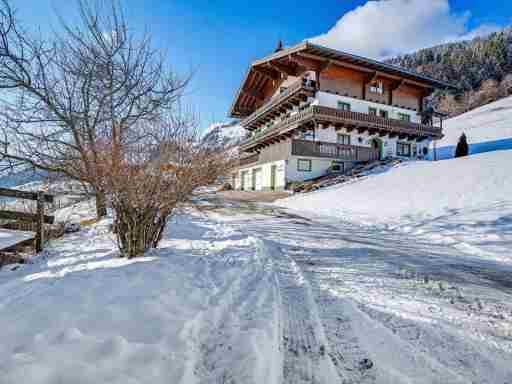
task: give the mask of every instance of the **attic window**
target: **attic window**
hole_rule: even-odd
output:
[[[383,83],[382,81],[378,81],[376,82],[371,84],[370,87],[370,92],[380,94],[382,95],[384,92],[384,88]]]

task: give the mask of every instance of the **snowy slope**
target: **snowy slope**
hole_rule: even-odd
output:
[[[512,247],[512,179],[509,166],[512,162],[512,151],[498,151],[469,157],[438,162],[407,162],[384,173],[371,175],[348,185],[342,185],[311,193],[298,195],[276,202],[276,204],[296,210],[337,217],[342,219],[367,225],[378,225],[427,236],[436,241],[449,242],[466,249],[469,253],[476,253],[494,258],[506,258],[512,262],[512,257],[504,246]],[[498,249],[492,243],[493,239],[500,240],[505,245]]]
[[[229,148],[236,147],[245,138],[246,132],[240,125],[237,121],[226,123],[217,123],[210,125],[203,135],[203,140],[214,145],[220,145]]]
[[[486,152],[503,149],[512,149],[512,96],[489,104],[453,118],[445,121],[443,132],[445,137],[437,142],[437,147],[438,159],[443,159],[452,158],[454,153],[455,148],[462,133],[466,134],[470,148],[470,153],[473,154]]]

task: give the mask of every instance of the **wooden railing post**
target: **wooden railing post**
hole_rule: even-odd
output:
[[[37,199],[37,210],[36,231],[35,248],[37,254],[43,250],[44,234],[44,195],[42,192],[38,192]]]

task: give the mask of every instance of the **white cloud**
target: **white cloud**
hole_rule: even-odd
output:
[[[498,29],[497,25],[482,25],[472,30],[468,30],[467,24],[471,16],[469,11],[459,14],[453,13],[450,7],[449,0],[372,0],[343,15],[334,27],[325,34],[308,40],[313,42],[340,50],[375,58],[383,58],[413,51],[451,41],[458,41],[488,34]]]

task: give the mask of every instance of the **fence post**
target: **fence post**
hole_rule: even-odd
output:
[[[43,250],[44,234],[44,197],[43,192],[38,192],[37,201],[37,212],[36,231],[35,248],[37,254]]]

